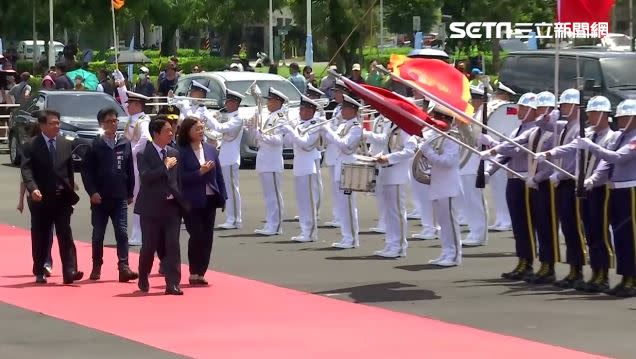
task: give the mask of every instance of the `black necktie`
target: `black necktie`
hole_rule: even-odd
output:
[[[589,151],[588,152],[586,163],[586,169],[591,164],[589,163],[593,152]],[[598,138],[598,133],[595,132],[592,136],[591,140],[592,140],[595,144]]]
[[[161,152],[162,156],[162,160],[165,164],[165,161],[167,157],[167,153],[165,149],[162,149]]]
[[[625,136],[624,135],[624,130],[619,136],[614,144],[610,150],[615,151],[619,149]],[[609,166],[608,175],[608,179],[611,180],[613,175],[615,164],[610,162]]]
[[[566,125],[564,128],[560,138],[559,145],[562,145],[566,136],[568,130],[568,126]]]
[[[55,144],[55,140],[53,139],[49,139],[49,144],[48,148],[49,150],[49,154],[51,158],[52,163],[55,164],[56,151]]]
[[[541,137],[542,136],[542,132],[541,128],[537,128],[536,136],[535,137],[532,144],[532,152],[536,152],[537,150],[538,144]]]

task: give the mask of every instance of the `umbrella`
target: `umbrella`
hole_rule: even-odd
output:
[[[66,73],[66,75],[73,83],[77,76],[81,76],[84,80],[84,85],[87,90],[95,91],[99,82],[95,74],[91,72],[81,69],[76,70],[72,71]]]
[[[133,51],[127,50],[129,51],[122,51],[118,53],[117,63],[122,64],[127,64],[148,63],[152,61],[147,57],[140,51]],[[115,57],[114,55],[108,58],[108,63],[115,63]]]

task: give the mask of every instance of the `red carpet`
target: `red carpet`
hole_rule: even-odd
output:
[[[105,264],[101,282],[84,280],[72,286],[63,286],[61,276],[52,277],[47,286],[36,286],[31,275],[29,231],[0,225],[0,235],[3,245],[0,254],[0,300],[23,308],[113,334],[179,354],[200,358],[411,358],[555,358],[564,359],[601,357],[575,351],[429,319],[304,293],[225,274],[209,271],[206,277],[213,285],[207,288],[184,288],[185,296],[163,296],[163,277],[151,278],[151,293],[145,297],[136,292],[136,283],[124,284],[117,283],[114,249],[105,249]],[[90,271],[90,244],[77,242],[81,270]],[[131,263],[136,267],[137,255],[131,253]],[[187,267],[183,265],[182,271],[187,275]],[[60,268],[57,260],[56,275]]]

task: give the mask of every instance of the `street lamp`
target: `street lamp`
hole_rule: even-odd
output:
[[[55,55],[54,51],[53,38],[53,0],[49,0],[49,43],[48,62],[49,68],[55,65],[55,59],[54,61]],[[35,52],[34,55],[35,57]]]
[[[307,14],[307,26],[306,30],[307,34],[306,40],[306,44],[305,61],[307,66],[313,66],[313,44],[312,40],[311,17],[311,0],[306,0]]]

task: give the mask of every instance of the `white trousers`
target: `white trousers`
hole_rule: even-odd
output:
[[[494,224],[511,225],[511,220],[509,210],[506,198],[507,175],[502,171],[498,171],[489,178],[489,185],[492,196],[494,200],[495,208],[495,215]]]
[[[227,195],[226,208],[226,218],[225,223],[240,226],[242,221],[241,206],[241,199],[239,189],[239,165],[232,165],[230,166],[223,166],[222,171]]]
[[[436,222],[434,216],[433,205],[433,201],[430,200],[428,194],[430,190],[430,186],[419,182],[414,179],[411,184],[412,186],[413,200],[420,216],[421,220],[421,224],[424,229],[431,228],[435,227]]]
[[[379,198],[380,205],[381,206],[386,227],[385,242],[387,250],[400,250],[405,254],[408,245],[407,240],[407,235],[406,200],[406,191],[403,185],[384,185]]]
[[[141,228],[140,223],[140,216],[133,212],[132,216],[131,233],[128,239],[129,243],[135,243],[139,244],[142,240]],[[133,162],[134,166],[134,172],[135,180],[134,187],[132,208],[134,209],[140,188],[140,182],[138,168],[137,168],[136,160]]]
[[[281,173],[271,172],[264,172],[259,174],[261,182],[265,204],[266,216],[266,222],[264,228],[266,231],[282,233],[282,221],[284,204],[283,204],[281,180]]]
[[[441,230],[440,228],[441,250],[442,248],[441,258],[448,259],[453,261],[458,264],[461,264],[462,258],[461,234],[459,224],[454,213],[455,198],[444,198],[440,199],[434,200],[434,206],[437,213]]]
[[[486,204],[483,189],[474,187],[477,176],[476,174],[461,175],[463,192],[461,199],[461,205],[463,209],[464,219],[466,222],[470,231],[469,236],[471,239],[483,242],[487,242],[488,232],[487,206]]]
[[[302,238],[316,240],[317,238],[317,221],[316,210],[317,206],[316,199],[318,196],[318,189],[316,185],[316,175],[295,176],[295,183],[296,201]]]
[[[383,199],[384,185],[377,181],[374,194],[376,199],[376,203],[378,214],[378,222],[376,227],[382,229],[386,229],[385,212],[383,209]]]
[[[328,169],[330,177],[331,184],[332,208],[332,221],[336,223],[341,223],[341,218],[338,213],[339,207],[337,200],[339,194],[342,194],[342,191],[339,190],[340,183],[335,180],[336,176],[335,171],[335,166],[328,166]]]
[[[317,197],[315,197],[316,207],[316,218],[319,218],[320,211],[322,203],[323,183],[322,179],[321,166],[321,162],[320,158],[315,160],[315,165],[317,172],[315,176],[313,176],[315,185],[317,192]]]
[[[338,213],[341,215],[339,222],[341,225],[340,229],[342,237],[341,243],[352,244],[359,247],[359,239],[358,235],[359,231],[358,214],[356,200],[356,192],[353,192],[349,195],[345,195],[343,191],[337,191],[335,201]],[[339,184],[332,183],[333,186],[339,186]]]

